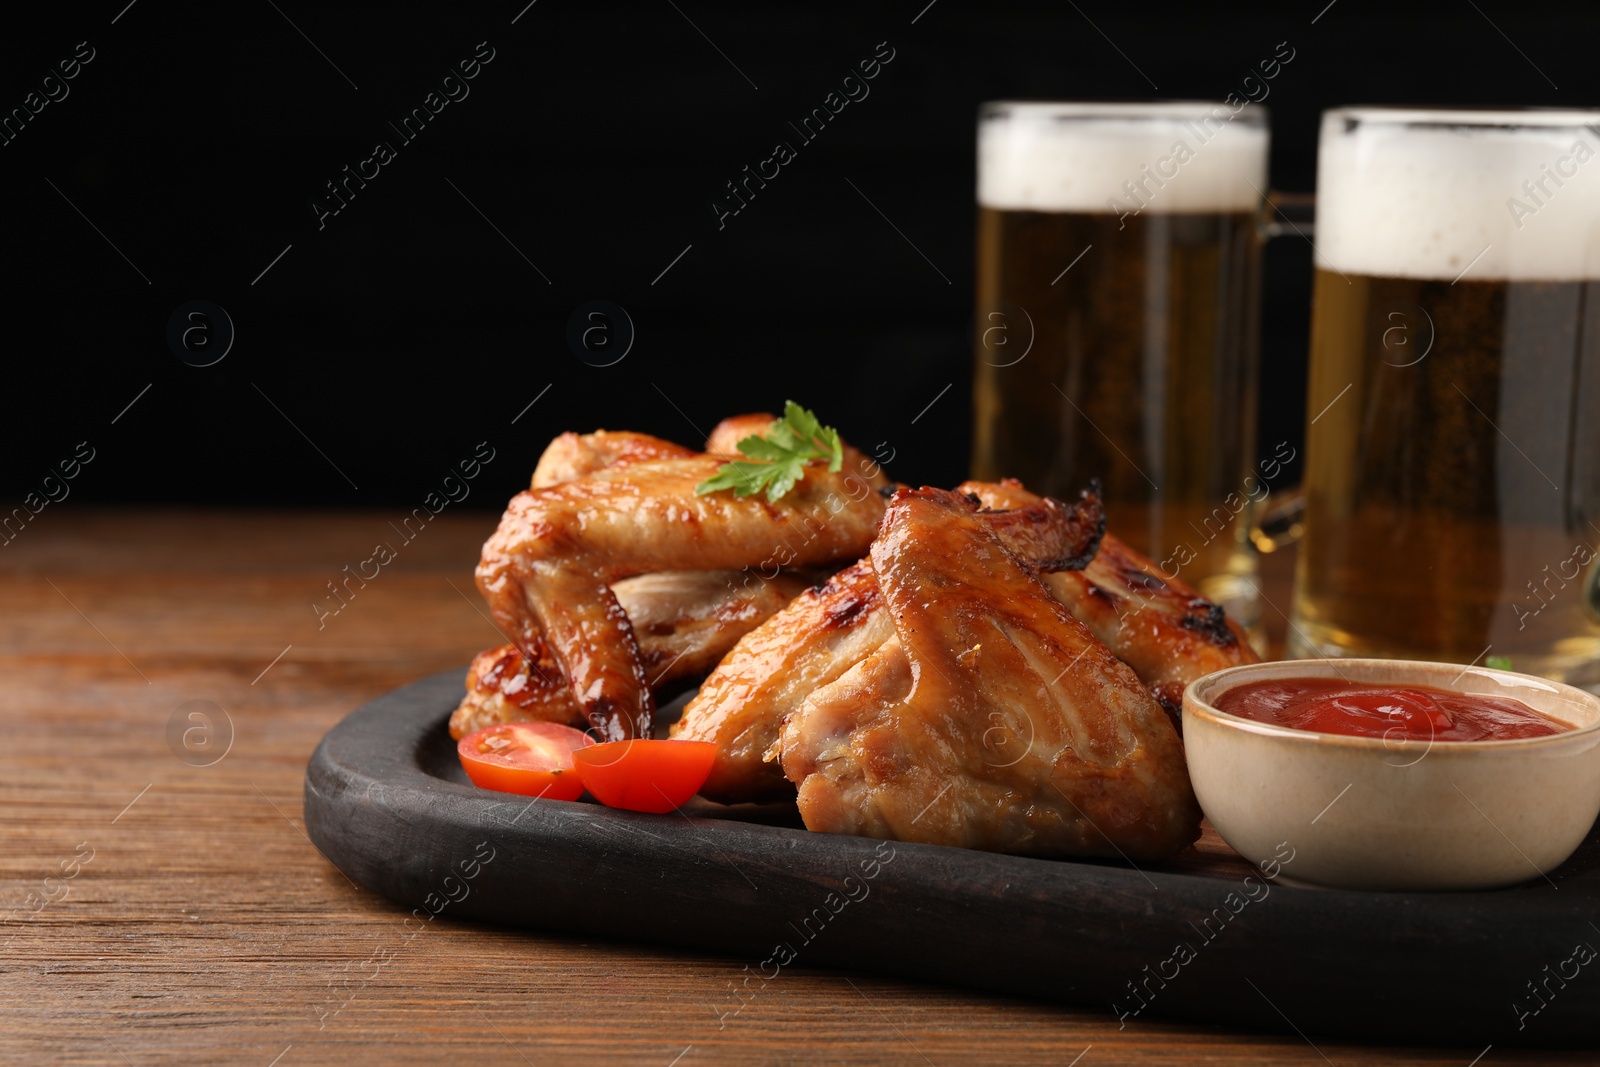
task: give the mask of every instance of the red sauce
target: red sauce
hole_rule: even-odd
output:
[[[1545,736],[1572,730],[1573,726],[1541,714],[1517,699],[1454,692],[1430,686],[1394,686],[1351,683],[1338,679],[1302,678],[1246,684],[1227,691],[1214,701],[1217,708],[1229,714],[1295,729],[1364,737],[1449,742],[1500,740]]]

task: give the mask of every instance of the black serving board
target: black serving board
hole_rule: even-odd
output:
[[[1600,1042],[1600,961],[1575,962],[1577,945],[1599,946],[1600,855],[1595,832],[1561,870],[1516,888],[1482,893],[1363,893],[1273,885],[1244,894],[1245,861],[1213,862],[1190,853],[1160,867],[1040,860],[951,848],[806,832],[789,805],[723,808],[700,801],[684,813],[653,815],[610,810],[588,802],[537,801],[479,790],[462,775],[445,724],[462,691],[463,672],[452,670],[387,694],[348,716],[325,736],[308,765],[305,822],[315,845],[352,880],[410,907],[420,923],[433,913],[726,952],[750,970],[729,972],[755,989],[787,965],[846,967],[1118,1011],[1128,1027],[1162,1017],[1338,1037],[1457,1044],[1595,1045]],[[721,989],[695,1010],[734,1011],[739,1000]]]

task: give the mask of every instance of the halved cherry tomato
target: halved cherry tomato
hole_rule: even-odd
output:
[[[597,744],[573,753],[574,764],[583,785],[595,798],[608,806],[643,812],[664,813],[678,808],[697,793],[709,775],[718,747],[711,742],[636,739]]]
[[[583,793],[584,785],[574,770],[573,755],[575,751],[594,744],[593,739],[573,727],[547,722],[496,724],[469,734],[458,742],[458,755],[469,778],[480,788],[558,800],[575,800]]]

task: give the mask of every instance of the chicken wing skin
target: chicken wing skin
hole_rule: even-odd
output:
[[[477,730],[502,723],[538,721],[583,726],[582,714],[559,676],[557,665],[541,641],[539,658],[530,661],[515,645],[505,645],[485,650],[475,656],[466,674],[464,698],[451,715],[448,726],[450,737],[457,740]]]
[[[1086,568],[1043,575],[1045,584],[1099,640],[1132,667],[1176,724],[1181,723],[1182,693],[1189,683],[1219,669],[1260,661],[1241,626],[1226,617],[1225,610],[1176,577],[1164,577],[1155,563],[1109,533]],[[998,483],[966,482],[957,490],[974,494],[988,507],[1021,507],[1040,498],[1011,478]]]
[[[800,813],[809,829],[1044,856],[1095,855],[1147,860],[1165,857],[1197,839],[1200,819],[1176,731],[1139,679],[1059,603],[977,511],[977,502],[955,493],[924,489],[896,493],[870,557],[895,635],[828,685],[818,688],[783,725],[782,769],[797,784]]]
[[[608,467],[656,459],[677,459],[695,456],[694,450],[654,436],[628,431],[608,431],[601,429],[589,434],[563,433],[551,441],[537,462],[530,488],[540,489],[570,481]]]
[[[610,587],[624,578],[655,571],[731,569],[764,574],[858,557],[870,542],[885,504],[878,490],[888,485],[881,472],[847,468],[836,473],[813,464],[790,492],[774,504],[759,495],[741,499],[727,491],[698,496],[694,487],[714,474],[721,460],[713,455],[699,455],[614,464],[566,482],[523,492],[512,500],[495,534],[486,542],[475,577],[497,625],[525,655],[537,660],[543,638],[585,719],[609,740],[648,735],[654,708],[643,659],[632,624]]]
[[[650,460],[690,458],[698,454],[694,450],[665,439],[633,431],[609,431],[601,429],[588,434],[564,432],[552,440],[540,457],[532,478],[531,489],[545,488],[570,481],[609,467]],[[737,443],[749,436],[758,436],[767,431],[774,419],[771,413],[759,412],[732,416],[719,421],[708,437],[704,453],[722,458],[737,458]],[[853,463],[849,469],[862,470],[868,469]]]
[[[1190,682],[1225,667],[1260,662],[1240,625],[1226,617],[1225,610],[1179,579],[1163,577],[1153,562],[1108,533],[1094,561],[1083,572],[1047,574],[1044,581],[1058,599],[1141,678],[1176,725],[1181,722],[1182,694]]]
[[[825,573],[783,571],[771,580],[747,584],[738,570],[656,572],[618,581],[612,588],[635,630],[651,689],[659,694],[677,680],[706,676],[740,638],[778,611]]]
[[[737,448],[738,443],[748,437],[764,435],[775,418],[771,413],[759,412],[732,416],[724,419],[716,425],[708,436],[705,453],[724,458],[736,458],[740,455]]]
[[[776,761],[775,747],[784,715],[798,708],[808,693],[837,679],[894,634],[893,622],[885,610],[870,559],[863,559],[796,597],[789,605],[739,641],[705,681],[672,730],[673,738],[712,741],[719,750],[702,795],[726,802],[782,798],[794,792]],[[984,521],[1013,552],[1041,566],[1083,566],[1093,554],[1104,532],[1104,516],[1097,497],[1085,493],[1072,507],[1034,496],[1027,506],[984,514]]]
[[[652,693],[660,700],[708,672],[742,636],[770,617],[810,584],[808,577],[786,572],[769,581],[742,586],[739,571],[657,572],[619,581],[611,588],[635,630]],[[467,673],[465,698],[449,720],[453,739],[490,725],[521,721],[549,721],[582,727],[587,725],[554,659],[540,639],[541,657],[531,662],[512,644],[480,652]]]
[[[812,690],[831,681],[894,634],[893,623],[884,611],[870,560],[862,559],[824,582],[799,594],[790,604],[740,640],[704,682],[671,730],[674,739],[711,741],[719,747],[712,771],[700,793],[722,802],[757,801],[792,796],[794,791],[776,762],[764,762],[765,755],[777,739],[783,714],[799,705]]]

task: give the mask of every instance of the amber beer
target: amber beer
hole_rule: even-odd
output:
[[[1258,211],[1265,179],[1268,139],[1264,110],[1218,104],[1122,105],[996,103],[986,106],[979,120],[974,477],[1016,476],[1038,491],[1065,496],[1100,478],[1112,529],[1158,562],[1166,573],[1192,582],[1248,624],[1255,620],[1254,559],[1247,537],[1253,509],[1270,491],[1287,453],[1262,470],[1254,462],[1259,285]]]
[[[1306,533],[1299,562],[1290,651],[1299,655],[1356,655],[1489,662],[1594,688],[1600,681],[1600,305],[1600,138],[1592,127],[1600,113],[1414,111],[1347,108],[1324,115],[1318,172],[1318,235],[1308,412]]]

